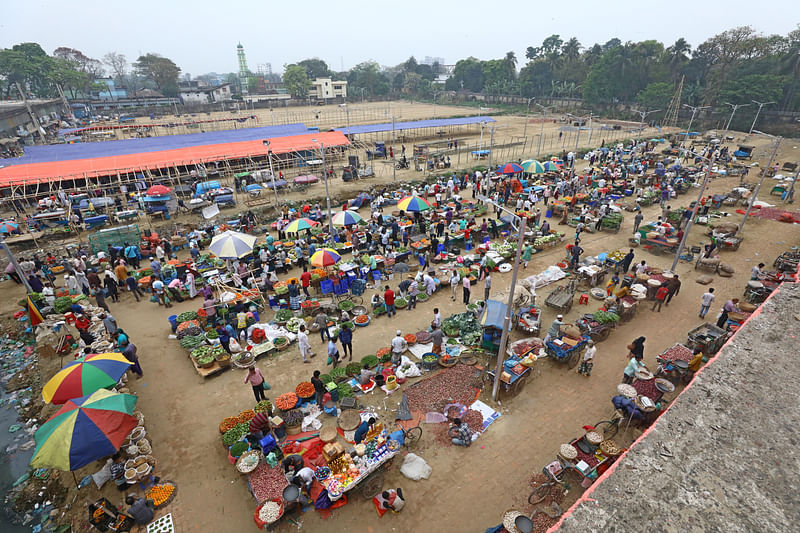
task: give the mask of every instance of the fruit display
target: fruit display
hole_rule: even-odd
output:
[[[310,398],[315,395],[315,390],[313,384],[309,382],[302,382],[298,384],[295,391],[298,397],[305,399]]]
[[[391,356],[391,348],[380,348],[377,352],[377,357],[381,359],[383,362],[383,357],[387,355]]]
[[[417,343],[417,336],[413,334],[407,334],[403,337],[409,346]]]
[[[369,315],[360,315],[356,317],[355,316],[354,323],[359,326],[364,326],[368,324],[369,324],[370,320],[368,316]]]
[[[257,413],[270,413],[272,409],[272,403],[268,400],[262,400],[255,406],[254,411]]]
[[[224,433],[235,427],[239,422],[237,417],[227,417],[220,423],[219,427],[221,432]]]
[[[255,416],[255,411],[251,409],[243,411],[237,417],[239,423],[249,423]]]
[[[166,482],[153,486],[147,490],[145,498],[152,500],[156,509],[159,509],[169,503],[173,498],[177,489],[175,485],[170,482]]]
[[[296,394],[292,392],[278,396],[275,400],[275,406],[279,409],[283,411],[288,411],[292,409],[296,406],[298,402],[298,398]]]

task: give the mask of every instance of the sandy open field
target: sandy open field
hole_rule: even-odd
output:
[[[677,271],[684,283],[679,295],[659,314],[642,304],[635,319],[614,331],[599,347],[591,379],[546,360],[539,364],[539,374],[520,395],[495,407],[503,414],[470,449],[443,447],[435,442],[423,423],[423,440],[416,451],[434,467],[431,479],[415,482],[405,479],[396,466],[387,477],[387,488],[402,486],[408,502],[403,513],[378,518],[370,501],[354,498],[324,523],[313,509],[299,517],[304,531],[481,531],[500,522],[503,512],[511,507],[527,511],[528,479],[554,458],[560,444],[582,433],[581,426],[607,418],[612,412],[611,401],[625,365],[626,345],[637,336],[646,336],[645,364],[655,370],[655,356],[677,342],[684,342],[688,331],[702,322],[698,317],[700,296],[707,288],[694,282],[697,275],[693,264],[679,263]],[[181,492],[168,509],[174,515],[178,531],[254,531],[252,515],[256,505],[243,480],[229,464],[220,443],[218,425],[221,419],[253,406],[252,392],[238,369],[204,380],[196,372],[177,342],[169,339],[168,315],[198,308],[199,301],[182,303],[168,310],[145,301],[138,303],[126,294],[118,304],[108,303],[116,319],[138,347],[145,377],[131,382],[139,400],[162,478],[176,480]],[[723,252],[723,260],[737,270],[733,278],[714,277],[717,299],[708,318],[713,318],[725,299],[741,296],[752,266],[763,260],[769,266],[781,251],[800,244],[800,232],[793,226],[752,217],[744,228],[745,239],[738,252]],[[447,292],[438,292],[413,313],[401,310],[395,319],[376,318],[369,327],[355,332],[353,346],[358,359],[388,344],[396,328],[411,333],[427,327],[437,305],[444,316],[463,311],[463,304],[451,301]],[[315,358],[312,365],[303,365],[295,346],[257,364],[273,387],[270,397],[292,390],[299,381],[309,379],[314,368],[325,369],[323,356]],[[621,232],[584,235],[581,244],[588,255],[625,248],[634,218],[628,213]],[[373,179],[344,184],[338,179],[332,182],[332,195],[343,198],[393,179],[388,171]],[[376,406],[391,424],[400,394],[385,398],[381,392],[359,398],[364,404]],[[560,247],[536,255],[524,275],[536,274],[564,258],[564,249]],[[432,116],[431,105],[392,103],[398,121]],[[508,138],[521,135],[525,123],[522,117],[499,117],[498,128]],[[672,256],[659,257],[639,248],[635,257],[659,268],[670,268]],[[285,199],[322,199],[325,187],[319,183],[303,193],[289,193]],[[712,180],[709,192],[726,192],[739,183],[739,177]],[[777,161],[800,159],[796,141],[785,141]],[[507,291],[512,274],[493,274],[495,298]],[[577,305],[577,296],[566,322],[600,307],[593,299],[588,306]],[[706,227],[694,226],[687,242],[690,246],[707,242]],[[766,164],[768,139],[754,137],[751,143],[758,146],[755,159]],[[672,202],[673,207],[687,205],[697,194],[691,192]],[[397,173],[397,180],[418,179],[422,174],[407,170]],[[547,328],[556,314],[544,306],[542,323]],[[777,203],[777,196],[768,197],[771,182],[768,178],[760,198]],[[645,220],[654,219],[661,210],[656,206],[644,209]],[[325,353],[318,336],[311,335],[312,350]],[[536,147],[530,145],[514,159],[535,156]],[[632,430],[619,439],[625,446],[639,434]],[[112,488],[101,492],[117,503],[121,497]],[[553,227],[572,236],[573,230],[552,220]],[[554,286],[539,290],[540,305]],[[94,500],[99,492],[92,487],[83,491]],[[567,499],[569,503],[581,490],[574,486]],[[292,523],[279,525],[278,531],[294,530]],[[382,105],[366,104],[364,108],[378,112]],[[447,108],[453,114],[466,114],[463,108]],[[539,130],[539,124],[530,124],[527,135]],[[7,281],[2,288],[17,291],[18,287]],[[759,178],[754,170],[746,181],[753,183]],[[437,116],[445,115],[445,106],[437,106]],[[549,123],[544,132],[558,132]],[[480,284],[473,292],[473,297],[484,288]],[[337,108],[321,106],[323,113]],[[600,144],[595,131],[592,144]],[[732,220],[740,220],[731,207]],[[512,341],[522,336],[513,332]]]

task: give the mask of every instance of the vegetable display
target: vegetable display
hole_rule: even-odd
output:
[[[402,309],[406,307],[407,307],[408,303],[406,299],[401,297],[395,299],[395,304],[396,308]]]
[[[379,359],[381,363],[386,363],[390,361],[391,359],[391,352],[389,351],[382,355],[381,355]]]
[[[239,422],[237,417],[226,417],[220,424],[220,432],[224,433],[230,430],[236,426]]]
[[[263,504],[259,510],[258,516],[261,521],[265,523],[270,524],[276,521],[281,515],[281,508],[280,504],[272,501],[268,501]]]
[[[407,334],[402,338],[404,338],[406,342],[410,345],[416,344],[417,340],[417,339],[416,335],[412,334]]]
[[[340,310],[349,312],[350,311],[355,307],[354,303],[348,300],[344,300],[340,302],[339,301],[338,307]]]
[[[55,299],[53,304],[54,310],[58,313],[65,313],[70,310],[73,303],[71,296],[63,296]]]
[[[386,355],[390,355],[391,353],[391,349],[389,348],[380,348],[377,352],[377,357],[381,358],[381,359]]]
[[[197,335],[188,335],[181,338],[179,342],[181,347],[188,350],[192,350],[196,348],[205,343],[205,336],[201,334]]]
[[[292,392],[291,392],[278,396],[275,400],[275,406],[279,409],[283,411],[288,411],[296,406],[298,402],[298,398],[296,394]]]
[[[377,356],[373,355],[367,355],[361,359],[361,364],[362,366],[366,365],[370,367],[373,367],[377,365],[379,361]]]
[[[369,317],[366,315],[360,315],[356,317],[355,316],[354,322],[357,324],[364,324],[368,322],[369,322]]]
[[[199,322],[196,320],[188,320],[190,321],[183,322],[178,325],[176,331],[178,338],[190,335],[194,336],[198,335],[202,335],[203,331],[200,326]]]
[[[331,370],[330,375],[332,379],[333,380],[337,380],[342,378],[346,376],[346,371],[345,367],[338,367]]]
[[[239,423],[249,423],[255,416],[255,411],[251,409],[250,410],[246,410],[241,412],[238,416],[237,418],[238,418]]]
[[[276,322],[285,322],[289,320],[295,316],[292,310],[286,309],[281,309],[276,312],[275,319]]]
[[[222,441],[223,445],[228,446],[232,446],[236,442],[242,439],[249,431],[249,423],[239,423],[231,429],[225,432],[222,437]]]
[[[354,395],[351,387],[345,382],[338,384],[337,388],[340,398],[349,397],[353,397]]]
[[[346,374],[350,376],[354,376],[360,373],[361,367],[362,366],[357,363],[350,363],[345,367],[346,371]]]
[[[616,313],[601,311],[597,311],[592,315],[594,320],[599,323],[602,324],[614,323],[619,322],[620,318]]]
[[[298,409],[293,409],[286,412],[282,417],[286,427],[296,427],[302,423],[304,416],[302,412]]]
[[[272,409],[272,403],[268,400],[260,400],[253,410],[257,413],[270,413]]]
[[[334,380],[333,379],[329,374],[323,374],[319,376],[319,379],[325,384],[327,384]]]
[[[282,346],[288,342],[288,339],[285,337],[279,337],[273,340],[273,344],[277,347]]]
[[[305,321],[301,318],[297,317],[293,317],[287,321],[286,325],[286,329],[293,333],[298,333],[301,325],[305,325]]]
[[[194,311],[187,311],[180,313],[177,317],[177,322],[180,323],[186,322],[192,320],[198,319],[198,314]]]
[[[295,391],[298,397],[301,398],[306,399],[311,397],[315,395],[315,390],[313,384],[309,382],[302,382],[298,384]]]
[[[230,455],[233,457],[238,457],[242,455],[246,451],[249,449],[248,443],[243,441],[238,441],[231,446],[230,451]]]

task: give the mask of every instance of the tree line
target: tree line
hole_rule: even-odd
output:
[[[101,59],[91,58],[79,50],[68,47],[58,47],[49,56],[38,43],[21,43],[5,49],[0,49],[0,92],[4,99],[18,98],[17,83],[29,97],[48,98],[58,96],[57,85],[61,87],[68,97],[77,98],[86,96],[93,92],[102,92],[110,90],[105,84],[95,82],[107,73],[130,91],[146,88],[156,89],[166,96],[176,96],[178,92],[178,77],[181,69],[171,60],[156,53],[144,54],[130,65],[124,54],[110,52]]]

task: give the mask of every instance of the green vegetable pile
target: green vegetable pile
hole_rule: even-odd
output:
[[[474,316],[471,312],[459,313],[461,314],[452,315],[443,321],[442,328],[443,332],[449,337],[465,337],[477,335],[480,336],[481,328]]]
[[[352,321],[348,321],[343,324],[343,325],[347,325],[350,330],[353,330],[355,327],[354,323]]]
[[[70,310],[71,306],[73,302],[71,296],[61,296],[63,297],[56,298],[53,305],[54,309],[57,313],[65,313]]]
[[[273,344],[276,346],[282,346],[288,342],[288,339],[285,337],[276,337],[278,338],[274,339]]]
[[[230,453],[232,457],[238,457],[242,455],[246,451],[249,449],[248,443],[243,441],[238,441],[232,445],[230,449]]]
[[[598,311],[593,314],[593,319],[597,322],[601,324],[615,323],[619,321],[620,317],[615,313],[602,311]]]
[[[373,316],[374,316],[378,317],[379,316],[386,313],[386,311],[385,306],[381,306],[376,308],[373,310]]]
[[[390,353],[384,354],[384,355],[380,357],[380,362],[383,363],[389,362],[391,359],[391,351]]]
[[[428,297],[427,293],[423,292],[422,292],[417,295],[417,299],[419,302],[423,302],[427,300],[428,298]]]
[[[182,348],[189,350],[196,348],[205,342],[205,336],[202,334],[198,335],[190,335],[182,337],[179,341]]]
[[[373,355],[367,355],[361,359],[361,364],[363,368],[364,365],[368,365],[369,367],[373,367],[377,365],[379,361],[378,360],[377,356]]]
[[[318,378],[325,384],[327,384],[333,381],[333,378],[328,374],[323,374]]]
[[[225,446],[231,446],[238,441],[240,441],[243,437],[249,433],[249,423],[241,423],[243,424],[238,424],[228,431],[222,435],[222,441]]]
[[[350,376],[354,376],[360,373],[361,367],[362,366],[357,363],[350,363],[345,367],[346,373],[346,374]]]
[[[214,329],[212,329],[205,334],[207,339],[217,339],[219,336],[216,330]]]
[[[356,305],[352,302],[348,300],[344,300],[344,301],[338,303],[338,308],[343,311],[348,311],[352,310],[355,306]]]
[[[333,380],[338,380],[346,376],[347,372],[345,367],[338,367],[331,370],[330,375]]]
[[[288,309],[281,309],[276,312],[275,319],[276,322],[285,322],[289,320],[294,317],[293,311]]]
[[[213,349],[209,346],[199,346],[192,350],[190,354],[192,358],[199,359],[211,355]]]
[[[340,383],[337,387],[338,392],[340,398],[349,397],[353,397],[354,395],[351,387],[346,383]]]
[[[396,308],[402,309],[406,307],[408,304],[407,300],[404,298],[400,297],[395,299],[395,304]]]
[[[424,355],[423,358],[423,362],[430,363],[435,362],[437,359],[438,358],[434,355]]]
[[[177,317],[177,322],[180,323],[185,322],[189,320],[194,320],[198,318],[197,312],[193,311],[187,311],[180,313]]]
[[[287,321],[286,325],[286,329],[293,333],[298,333],[301,325],[305,325],[304,319],[297,317],[293,317]]]

